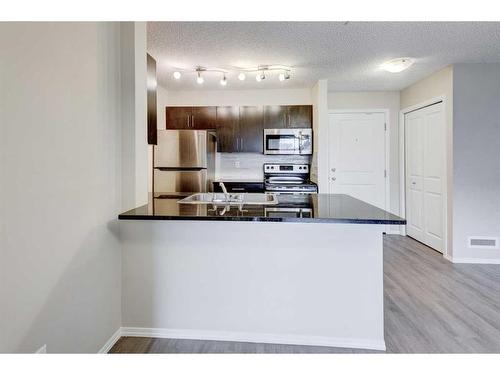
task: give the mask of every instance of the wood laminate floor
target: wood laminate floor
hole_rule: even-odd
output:
[[[407,237],[387,234],[384,238],[384,291],[385,313],[385,340],[388,353],[500,353],[500,265],[488,265],[454,264],[445,260],[442,255],[422,244]],[[123,337],[111,348],[110,353],[365,353],[370,351],[364,350],[307,346],[194,340]]]

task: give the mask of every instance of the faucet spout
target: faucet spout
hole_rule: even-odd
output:
[[[219,186],[220,186],[225,196],[226,203],[227,202],[231,201],[230,200],[230,196],[223,182],[219,182]]]

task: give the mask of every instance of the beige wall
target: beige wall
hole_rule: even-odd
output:
[[[408,87],[401,91],[401,109],[403,110],[407,108],[414,107],[438,97],[443,97],[445,100],[445,114],[447,134],[446,154],[447,184],[447,225],[448,229],[447,238],[447,250],[448,256],[452,256],[453,249],[452,242],[453,214],[453,139],[453,66],[448,66]]]
[[[0,290],[0,352],[34,352],[46,343],[48,353],[65,352],[97,352],[121,325],[121,246],[118,236],[117,215],[121,211],[122,123],[121,103],[122,95],[120,60],[121,56],[121,23],[89,23],[0,23],[0,59],[2,63],[0,93],[1,128],[0,145],[0,180],[9,182],[1,185]]]
[[[328,106],[329,110],[371,110],[376,109],[389,111],[388,122],[390,140],[389,151],[389,166],[390,188],[390,195],[389,210],[396,214],[400,214],[400,209],[399,146],[399,126],[400,94],[397,90],[388,92],[328,92]]]

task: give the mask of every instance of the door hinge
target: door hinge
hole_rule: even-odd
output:
[[[387,125],[388,124],[384,123],[384,131],[387,131]]]
[[[387,178],[387,172],[384,168],[384,178]]]

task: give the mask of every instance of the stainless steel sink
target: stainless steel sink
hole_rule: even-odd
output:
[[[274,205],[278,203],[277,197],[275,194],[263,193],[248,193],[234,194],[214,193],[196,193],[181,200],[177,203],[188,204],[207,204],[230,205]]]

